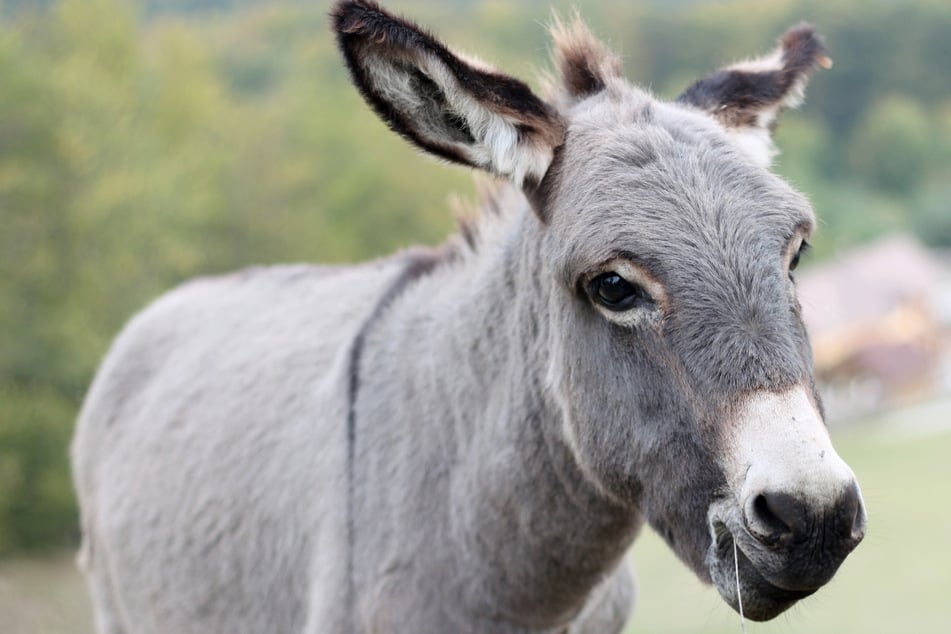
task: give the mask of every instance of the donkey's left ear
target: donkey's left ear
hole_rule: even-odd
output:
[[[520,185],[540,182],[552,160],[554,149],[563,142],[564,126],[557,114],[522,82],[453,53],[434,37],[413,24],[390,14],[370,0],[346,0],[336,3],[331,15],[334,31],[354,82],[366,100],[392,129],[423,150],[448,160],[476,167],[511,178]]]
[[[698,81],[681,94],[676,101],[697,107],[710,113],[735,136],[742,149],[758,163],[768,167],[776,152],[771,137],[778,113],[785,108],[798,106],[803,101],[805,87],[811,73],[819,66],[830,68],[831,64],[822,39],[811,25],[801,24],[788,30],[780,39],[778,48],[767,56],[729,66]]]

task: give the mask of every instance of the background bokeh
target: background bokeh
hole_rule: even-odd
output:
[[[378,256],[415,242],[438,243],[454,228],[448,193],[473,196],[470,175],[420,157],[376,120],[350,86],[327,28],[328,1],[176,0],[0,0],[0,631],[89,632],[88,604],[67,555],[79,537],[66,453],[78,404],[110,340],[129,317],[157,295],[187,278],[262,263],[297,261],[347,262]],[[943,400],[951,385],[948,339],[951,310],[951,88],[951,4],[943,0],[735,1],[558,2],[481,0],[393,1],[384,4],[419,19],[449,42],[533,83],[547,63],[549,6],[568,13],[575,4],[594,30],[623,55],[626,75],[661,97],[673,98],[693,80],[724,63],[767,51],[787,26],[808,19],[825,35],[835,66],[815,75],[802,110],[786,113],[776,134],[782,151],[775,168],[811,198],[822,221],[802,282],[814,276],[817,295],[805,307],[819,313],[830,300],[826,277],[850,287],[846,263],[892,257],[875,247],[892,234],[927,262],[933,284],[903,294],[900,274],[881,311],[870,310],[816,338],[820,373],[830,386],[836,436],[865,486],[871,514],[869,537],[830,588],[775,624],[749,627],[749,631],[951,632],[951,514],[946,493],[951,477],[951,409]],[[739,631],[739,623],[710,590],[701,588],[651,535],[634,548],[643,591],[632,632]],[[894,369],[896,359],[911,359],[912,368],[895,379],[872,362]],[[910,311],[922,318],[910,325],[897,319]],[[866,294],[881,292],[872,279]]]

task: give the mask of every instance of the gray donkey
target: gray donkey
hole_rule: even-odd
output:
[[[800,101],[809,72],[826,61],[820,38],[806,25],[787,31],[773,55],[723,69],[691,86],[674,104],[661,102],[622,79],[618,61],[578,21],[553,26],[556,71],[544,100],[519,81],[450,51],[428,33],[366,0],[349,0],[333,7],[332,26],[356,87],[391,128],[430,154],[506,177],[484,200],[482,216],[440,249],[419,248],[353,267],[282,266],[193,281],[169,293],[135,317],[113,345],[87,396],[71,451],[85,537],[79,559],[88,574],[100,633],[600,633],[621,631],[635,594],[624,554],[646,521],[687,566],[751,619],[768,620],[825,584],[864,535],[866,515],[854,474],[831,447],[813,379],[812,361],[792,274],[816,222],[807,201],[766,169],[772,150],[768,133],[779,111]]]

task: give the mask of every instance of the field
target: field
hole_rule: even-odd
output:
[[[867,539],[845,563],[832,584],[769,624],[746,623],[749,634],[826,634],[912,632],[919,634],[944,634],[951,631],[951,509],[947,490],[951,480],[951,403],[939,403],[903,411],[850,427],[835,434],[838,450],[855,470],[862,485],[870,516]],[[711,588],[704,587],[678,563],[654,534],[646,530],[632,551],[641,592],[628,634],[740,633],[739,617],[725,606]],[[0,563],[0,631],[4,634],[92,634],[91,617],[83,583],[72,564],[72,555],[64,554],[34,561],[18,560]]]

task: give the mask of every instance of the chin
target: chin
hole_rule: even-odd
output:
[[[744,617],[754,621],[768,621],[782,613],[799,601],[815,593],[820,587],[794,589],[782,587],[767,579],[756,567],[741,547],[737,548],[734,560],[734,539],[730,531],[723,531],[711,546],[707,564],[712,582],[725,602],[740,613],[740,597],[742,601],[742,613]],[[737,572],[739,576],[739,598],[737,591]]]
[[[774,618],[799,601],[813,594],[830,580],[846,557],[861,539],[864,532],[838,541],[832,539],[816,540],[823,548],[812,548],[813,542],[806,541],[768,542],[754,536],[736,511],[719,514],[711,513],[709,525],[711,539],[706,556],[706,571],[721,596],[733,609],[739,612],[741,602],[743,616],[755,621],[765,621]]]

